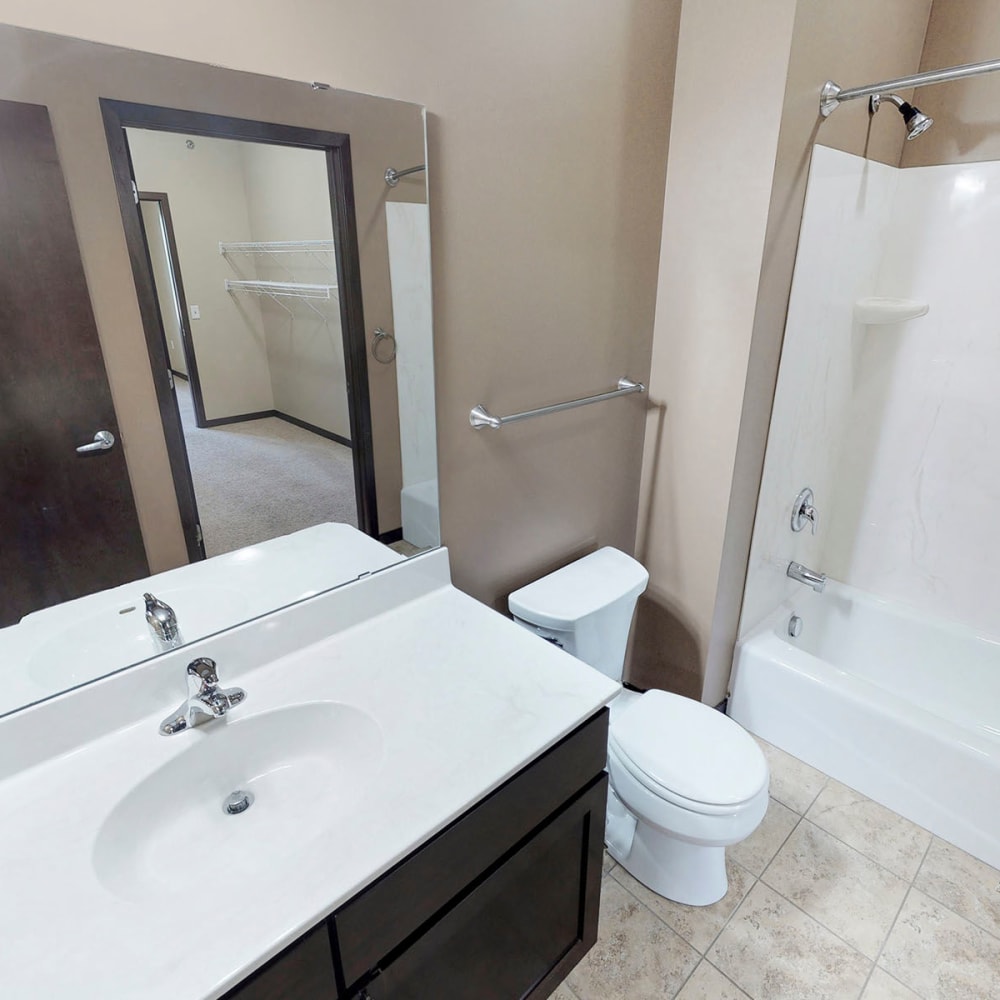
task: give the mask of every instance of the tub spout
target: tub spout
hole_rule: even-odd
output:
[[[820,573],[810,569],[799,563],[792,561],[787,568],[786,575],[791,578],[806,585],[811,587],[817,592],[822,592],[825,587],[827,579],[826,574]]]

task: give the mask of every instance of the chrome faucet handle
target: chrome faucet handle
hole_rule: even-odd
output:
[[[809,521],[810,525],[811,534],[815,536],[817,528],[817,513],[814,506],[808,504],[804,504],[800,509],[800,515],[805,519]]]
[[[197,702],[206,706],[216,718],[225,714],[227,710],[243,702],[246,697],[245,691],[237,687],[223,689],[219,688],[219,680],[215,661],[207,657],[199,657],[192,661],[186,669],[188,683],[189,701]]]
[[[218,677],[215,660],[205,657],[199,657],[192,661],[186,668],[190,696],[197,696],[218,685]]]
[[[793,504],[790,525],[792,531],[799,532],[805,527],[805,523],[809,522],[812,535],[816,534],[818,515],[813,503],[814,497],[812,489],[807,487],[800,491]]]

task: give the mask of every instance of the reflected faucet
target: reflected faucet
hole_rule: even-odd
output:
[[[787,576],[810,587],[818,593],[824,590],[827,580],[827,575],[813,570],[797,562],[793,561],[789,563],[786,572]]]
[[[161,735],[171,735],[226,715],[228,711],[246,699],[246,691],[237,687],[225,689],[220,688],[215,662],[207,657],[200,657],[191,662],[186,669],[189,696],[176,712],[162,722],[159,728]]]
[[[150,593],[144,593],[145,616],[155,643],[160,651],[165,651],[182,645],[183,641],[180,634],[179,625],[175,613],[171,607],[158,599]]]

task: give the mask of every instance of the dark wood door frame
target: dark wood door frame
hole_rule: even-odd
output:
[[[163,192],[139,191],[139,202],[154,202],[158,204],[166,238],[167,250],[179,315],[179,321],[182,342],[181,346],[187,366],[187,379],[190,384],[196,424],[200,429],[207,426],[197,362],[176,242],[170,209],[168,193]],[[154,278],[154,294],[158,295]],[[165,340],[165,331],[161,329]],[[162,303],[160,306],[162,318]]]
[[[326,155],[336,260],[359,529],[373,537],[379,536],[366,345],[350,142],[348,134],[100,98],[100,102],[126,238],[166,441],[183,521],[186,509],[181,494],[192,487],[180,419],[168,374],[169,366],[143,228],[125,130],[129,127],[320,150]],[[183,523],[189,549],[198,536],[197,522]]]
[[[170,365],[161,311],[140,204],[142,200],[158,201],[168,245],[168,252],[179,306],[183,307],[181,318],[182,345],[190,372],[197,373],[192,351],[188,353],[187,346],[190,338],[176,247],[166,193],[137,193],[134,204],[142,241],[141,251],[149,277],[150,287],[155,313],[155,331],[150,329],[143,309],[143,318],[147,346],[153,371],[161,420],[166,440],[178,507],[189,562],[206,559],[206,551],[197,508],[197,502]],[[167,393],[161,393],[160,379],[155,376],[162,366],[166,371]],[[162,353],[157,354],[152,350],[151,339],[155,339]],[[136,258],[130,245],[129,250],[134,272]],[[200,382],[195,420],[201,403]]]

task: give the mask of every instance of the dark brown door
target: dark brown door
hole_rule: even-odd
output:
[[[0,100],[0,626],[12,624],[31,611],[149,574],[71,212],[46,107]],[[90,443],[101,430],[114,434],[115,444],[108,449],[79,454],[76,447]]]

